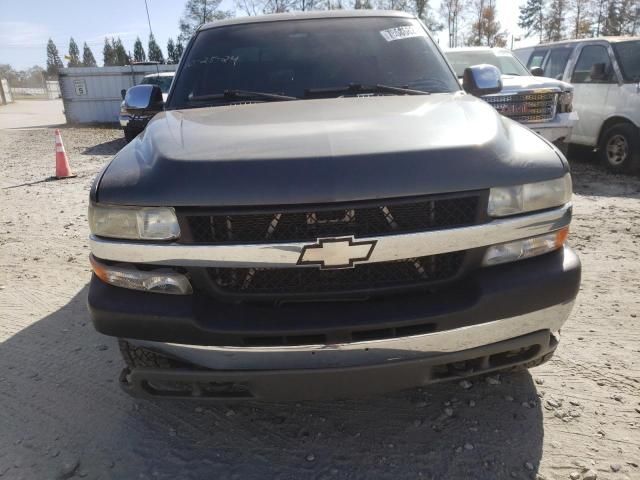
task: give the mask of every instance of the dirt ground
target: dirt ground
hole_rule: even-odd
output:
[[[85,305],[89,276],[86,212],[89,186],[95,174],[123,145],[120,130],[63,128],[62,134],[77,178],[54,182],[45,180],[54,173],[54,132],[47,128],[34,130],[0,130],[0,424],[0,478],[174,479],[179,478],[241,479],[503,479],[640,479],[640,177],[610,175],[587,161],[574,160],[575,215],[570,242],[580,253],[584,269],[582,289],[554,360],[528,373],[474,380],[471,389],[454,382],[386,395],[339,402],[210,404],[135,400],[120,391],[116,381],[122,365],[115,340],[97,334],[92,328]]]
[[[49,100],[42,100],[31,99],[27,100],[18,100],[0,108],[0,129],[31,128],[46,126],[60,125],[66,123],[66,119],[63,112],[63,103],[61,99]]]

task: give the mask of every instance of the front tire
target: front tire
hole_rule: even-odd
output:
[[[625,173],[637,171],[640,167],[640,132],[634,125],[622,123],[609,128],[603,135],[599,147],[600,161],[611,171],[617,173]]]

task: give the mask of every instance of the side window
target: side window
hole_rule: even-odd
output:
[[[567,63],[573,49],[571,48],[556,48],[551,50],[546,62],[544,69],[546,77],[553,78],[557,80],[562,80]]]
[[[538,50],[534,51],[528,61],[527,68],[530,69],[537,67],[541,67],[548,50]]]
[[[572,83],[612,83],[613,75],[612,63],[607,50],[604,46],[598,45],[590,45],[584,47],[581,52],[573,73],[572,79]]]

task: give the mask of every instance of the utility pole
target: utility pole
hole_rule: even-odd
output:
[[[207,20],[207,0],[203,0],[203,19],[202,23],[205,24]]]

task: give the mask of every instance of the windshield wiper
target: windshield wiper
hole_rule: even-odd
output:
[[[236,89],[226,90],[222,93],[210,94],[191,97],[188,101],[193,101],[197,102],[224,99],[248,99],[255,98],[263,100],[285,101],[298,100],[298,98],[296,97],[265,92],[259,92]]]
[[[356,94],[379,93],[385,93],[397,95],[429,95],[429,92],[410,89],[406,87],[398,87],[379,84],[375,85],[365,85],[352,83],[347,86],[343,87],[320,88],[314,89],[305,89],[305,97],[314,96],[332,96],[336,94]]]

